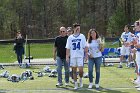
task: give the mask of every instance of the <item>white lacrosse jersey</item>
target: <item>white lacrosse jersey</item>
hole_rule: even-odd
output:
[[[137,48],[136,57],[136,62],[139,67],[140,65],[140,48]],[[140,44],[140,33],[139,33],[136,35],[138,39],[137,41],[137,44]]]
[[[73,34],[69,36],[67,40],[66,47],[68,49],[70,49],[70,57],[73,58],[80,57],[84,57],[84,48],[87,47],[86,39],[84,35],[82,34],[80,34],[76,36]]]
[[[138,40],[137,43],[140,44],[140,33],[138,33],[137,36]]]
[[[122,40],[125,42],[131,42],[132,40],[132,33],[130,32],[123,32],[121,36]]]
[[[140,44],[140,33],[138,33],[137,36],[138,40],[137,38],[137,44]],[[140,48],[136,48],[138,49],[136,50],[140,52]]]

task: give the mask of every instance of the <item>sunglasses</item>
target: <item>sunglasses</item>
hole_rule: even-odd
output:
[[[62,33],[66,31],[60,31]]]

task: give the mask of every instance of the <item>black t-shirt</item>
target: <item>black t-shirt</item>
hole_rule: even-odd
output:
[[[66,57],[66,48],[65,48],[68,36],[62,37],[63,36],[60,36],[56,37],[54,46],[57,48],[57,56],[61,58],[61,59],[65,59]]]

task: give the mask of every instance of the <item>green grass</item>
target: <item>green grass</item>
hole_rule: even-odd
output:
[[[35,58],[52,58],[53,56],[53,44],[32,44],[31,47],[31,56],[33,56]]]
[[[30,55],[34,57],[35,58],[52,58],[53,56],[53,44],[41,44],[43,43],[39,44],[37,44],[33,43],[35,44],[30,44]],[[13,44],[6,44],[2,45],[1,43],[0,48],[0,63],[12,63],[16,61],[16,55],[14,51],[13,50]],[[107,42],[106,44],[105,42],[105,47],[110,47],[115,48],[119,47],[119,43],[117,43],[113,45],[112,46],[112,42]],[[28,56],[28,45],[25,47],[27,48],[26,52],[26,56]]]
[[[92,88],[94,89],[87,89],[89,83],[88,78],[83,78],[83,82],[84,86],[82,89],[76,90],[78,91],[73,90],[73,84],[70,84],[70,86],[66,88],[65,86],[61,87],[62,88],[58,88],[54,85],[57,83],[57,78],[51,78],[46,75],[42,77],[37,77],[37,74],[35,73],[33,73],[35,80],[27,80],[24,82],[21,81],[17,83],[14,83],[9,81],[8,82],[6,78],[0,78],[0,93],[3,91],[10,93],[24,92],[29,93],[39,93],[37,92],[44,93],[67,93],[65,92],[70,93],[99,93],[97,92],[104,93],[139,93],[139,91],[137,91],[134,87],[134,83],[133,85],[129,79],[129,78],[134,77],[135,77],[134,68],[126,68],[124,65],[124,68],[120,69],[117,68],[117,65],[110,67],[101,67],[101,77],[100,84],[101,90],[99,91],[95,90],[95,87]],[[1,73],[6,70],[10,71],[10,74],[15,74],[15,73],[19,75],[24,71],[27,70],[14,66],[16,67],[5,67],[5,69],[4,70],[0,70],[0,74]],[[44,66],[33,66],[29,69],[32,71],[37,71],[42,70]],[[84,72],[87,72],[87,67],[85,64]],[[52,66],[51,69],[56,67]],[[64,75],[63,76],[64,78]]]
[[[30,55],[34,57],[35,58],[52,58],[53,48],[53,44],[30,44]],[[16,55],[14,51],[13,50],[13,44],[6,44],[4,45],[0,45],[0,63],[12,63],[16,61]],[[26,56],[28,56],[28,46],[26,46],[27,50],[26,51]]]
[[[11,44],[6,44],[2,45],[1,43],[0,48],[0,63],[7,62],[14,62],[16,60],[16,56],[13,50],[13,45]]]

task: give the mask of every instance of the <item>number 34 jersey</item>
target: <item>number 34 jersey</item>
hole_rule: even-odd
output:
[[[70,49],[70,57],[73,58],[80,57],[84,57],[84,51],[85,47],[87,47],[86,39],[84,35],[82,34],[80,34],[76,36],[74,35],[70,35],[67,40],[66,47],[68,49]]]

